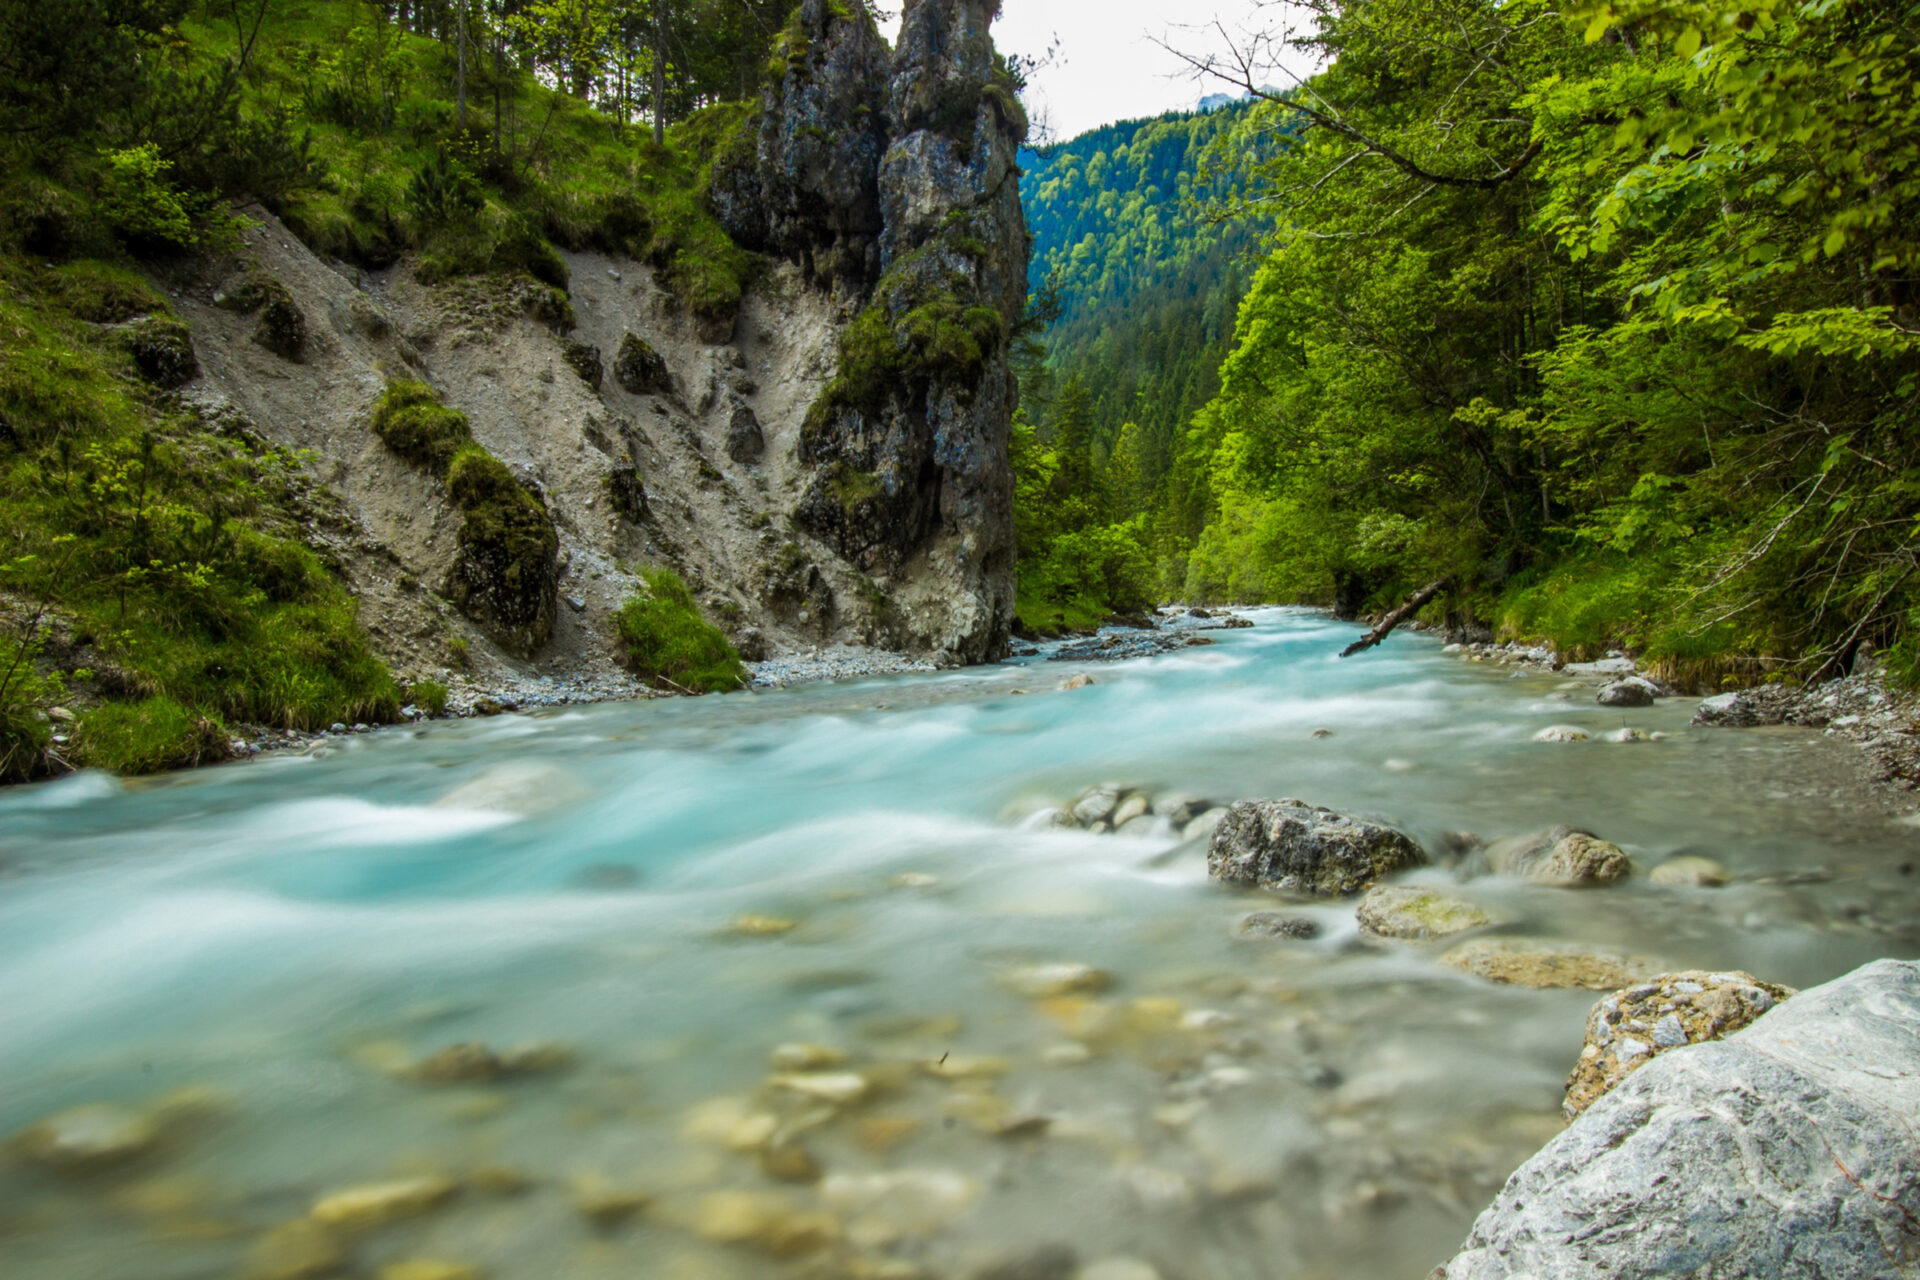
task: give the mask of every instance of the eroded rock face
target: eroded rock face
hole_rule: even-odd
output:
[[[1250,884],[1305,896],[1340,897],[1358,894],[1386,875],[1427,863],[1426,854],[1410,838],[1391,828],[1358,820],[1293,799],[1243,801],[1232,806],[1213,833],[1208,855],[1209,875],[1231,883]]]
[[[1664,1054],[1627,1078],[1518,1170],[1477,1222],[1458,1255],[1434,1273],[1436,1280],[1605,1275],[1617,1280],[1679,1276],[1764,1276],[1788,1280],[1852,1280],[1912,1274],[1920,1267],[1920,1236],[1913,1227],[1913,1192],[1920,1175],[1920,964],[1885,960],[1792,998],[1728,1039]]]
[[[812,474],[796,515],[896,603],[900,638],[940,660],[958,663],[995,660],[1007,652],[1015,595],[1009,433],[1016,391],[1008,363],[1008,336],[1024,310],[1028,249],[1014,160],[1026,123],[995,56],[988,27],[998,6],[989,0],[914,0],[905,7],[899,49],[890,53],[863,11],[805,0],[781,40],[784,74],[768,83],[744,138],[717,164],[711,200],[735,238],[799,262],[811,280],[861,309],[842,337],[839,374],[810,412],[799,449]]]
[[[1794,993],[1792,989],[1763,982],[1743,971],[1718,972],[1690,971],[1663,975],[1647,983],[1614,992],[1596,1004],[1589,1017],[1581,1057],[1570,1076],[1562,1109],[1569,1121],[1657,1055],[1686,1045],[1721,1039],[1744,1028]]]
[[[879,278],[881,220],[878,181],[879,162],[887,144],[886,109],[891,53],[870,18],[824,0],[806,0],[795,11],[774,52],[786,71],[778,80],[770,77],[735,149],[715,162],[709,199],[717,216],[732,237],[746,247],[796,261],[812,283],[860,296]]]

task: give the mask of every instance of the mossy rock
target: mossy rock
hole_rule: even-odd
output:
[[[629,521],[636,524],[646,520],[650,513],[644,482],[636,466],[630,462],[615,465],[608,478],[609,497],[616,511]]]
[[[528,313],[557,333],[566,333],[577,327],[577,316],[569,295],[563,290],[548,285],[538,285],[529,291],[527,305]]]
[[[474,442],[465,414],[442,405],[435,390],[423,382],[404,380],[391,383],[375,406],[370,427],[394,453],[444,479],[455,457]]]
[[[725,442],[725,449],[729,458],[742,465],[751,465],[758,462],[764,455],[766,446],[764,434],[756,415],[748,405],[740,404],[733,409]]]
[[[277,281],[264,280],[262,285],[265,295],[259,321],[252,336],[256,343],[286,360],[297,363],[304,361],[308,342],[308,329],[305,316],[284,286]]]
[[[239,315],[250,315],[259,311],[268,301],[270,282],[253,269],[237,271],[218,286],[212,298],[215,307]]]
[[[1356,914],[1363,931],[1374,936],[1415,941],[1424,941],[1452,936],[1491,924],[1494,919],[1478,906],[1429,887],[1385,884],[1373,887],[1360,902]]]
[[[475,444],[459,452],[446,473],[449,493],[465,518],[458,535],[459,555],[447,581],[447,594],[461,612],[481,625],[496,642],[516,656],[529,657],[552,638],[558,582],[558,539],[546,507],[498,460]]]
[[[614,364],[614,375],[619,384],[629,392],[636,395],[669,393],[672,388],[671,376],[665,361],[649,343],[631,332],[626,332],[623,337]]]
[[[169,316],[151,316],[129,327],[126,333],[127,348],[141,377],[151,384],[166,389],[178,388],[198,374],[198,365],[187,326]]]
[[[576,373],[593,391],[598,392],[602,385],[604,374],[601,352],[597,346],[570,339],[563,344],[563,358]]]

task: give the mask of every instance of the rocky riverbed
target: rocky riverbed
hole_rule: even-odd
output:
[[[1688,1056],[1745,989],[1809,991],[1864,964],[1920,947],[1913,831],[1885,795],[1860,788],[1853,750],[1813,732],[1695,728],[1691,698],[1609,709],[1551,671],[1463,663],[1417,635],[1340,663],[1351,630],[1307,611],[1272,610],[1201,645],[1125,664],[1043,662],[799,686],[766,695],[564,706],[337,736],[321,752],[125,785],[92,774],[1,795],[0,1080],[0,1242],[11,1276],[615,1277],[1190,1280],[1420,1276],[1456,1251],[1508,1178],[1558,1133],[1590,1032],[1597,1071]],[[1246,837],[1250,850],[1208,875],[1216,840]],[[1603,741],[1624,719],[1650,736],[1633,747]],[[1339,875],[1316,872],[1311,856],[1360,858]],[[1603,1041],[1594,1006],[1624,991]],[[1536,742],[1550,725],[1587,736]]]

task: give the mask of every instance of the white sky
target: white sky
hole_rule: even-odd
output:
[[[1204,95],[1227,91],[1229,87],[1216,81],[1203,83],[1172,53],[1155,43],[1156,38],[1178,49],[1200,53],[1219,48],[1220,38],[1207,27],[1217,19],[1233,33],[1256,27],[1271,27],[1283,19],[1276,5],[1258,6],[1254,0],[1039,0],[1006,0],[994,29],[996,45],[1004,53],[1040,57],[1059,38],[1055,62],[1035,75],[1026,97],[1035,120],[1045,119],[1056,138],[1063,140],[1115,120],[1152,116],[1171,109],[1192,109]],[[1276,73],[1268,82],[1283,85],[1286,78]]]

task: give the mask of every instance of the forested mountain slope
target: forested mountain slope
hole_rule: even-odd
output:
[[[1143,517],[1176,503],[1167,486],[1185,425],[1219,391],[1218,368],[1230,348],[1234,318],[1268,230],[1259,213],[1239,207],[1258,160],[1277,151],[1281,140],[1240,101],[1215,110],[1116,123],[1040,150],[1022,152],[1022,198],[1034,241],[1030,281],[1038,302],[1057,311],[1029,354],[1023,377],[1025,439],[1020,471],[1027,496],[1022,555],[1029,624],[1086,623],[1107,607],[1136,608],[1155,592],[1148,549],[1159,535]]]
[[[1026,240],[1009,176],[1025,126],[1018,75],[993,50],[984,0],[913,0],[892,49],[864,3],[673,0],[600,6],[239,0],[0,0],[0,780],[79,763],[137,771],[221,756],[234,722],[299,729],[393,718],[408,699],[432,709],[464,682],[472,697],[546,677],[611,682],[622,668],[662,689],[733,689],[745,679],[737,653],[856,640],[967,662],[1003,651],[1013,611],[1009,341],[1025,298]]]
[[[1114,450],[1125,424],[1135,423],[1143,482],[1149,490],[1166,474],[1180,426],[1218,389],[1216,376],[1263,232],[1257,217],[1227,217],[1259,146],[1257,136],[1243,132],[1245,104],[1205,113],[1177,114],[1110,125],[1039,151],[1023,151],[1021,193],[1034,243],[1030,272],[1035,292],[1056,289],[1061,312],[1046,334],[1051,384],[1076,375],[1088,388],[1096,451],[1102,459]],[[1051,388],[1042,383],[1038,411]]]

